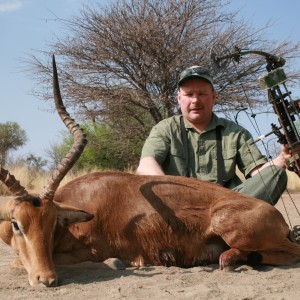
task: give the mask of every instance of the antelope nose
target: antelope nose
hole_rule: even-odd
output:
[[[32,286],[39,287],[52,287],[57,286],[57,276],[56,274],[51,272],[52,273],[42,274],[36,274],[33,279],[30,283]]]
[[[43,283],[44,284],[48,287],[53,287],[57,286],[57,276],[53,275],[52,277],[47,278],[46,282],[42,281]]]

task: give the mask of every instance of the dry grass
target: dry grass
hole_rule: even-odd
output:
[[[50,175],[49,173],[34,172],[30,171],[25,167],[14,167],[9,169],[10,173],[14,175],[16,179],[20,181],[21,185],[25,187],[28,192],[33,193],[37,193],[41,192],[47,181]],[[75,173],[70,171],[61,182],[61,186],[74,179],[83,175],[87,174],[88,172],[99,171],[99,170],[84,170]],[[0,183],[0,195],[8,195],[10,194],[8,190],[4,184]]]
[[[287,171],[288,177],[288,187],[287,185],[288,190],[300,190],[300,177],[293,172]]]
[[[28,192],[37,193],[41,192],[49,177],[49,173],[43,173],[29,172],[26,167],[15,167],[10,169],[10,173],[14,175],[16,179],[20,181],[21,185],[25,187]],[[300,178],[293,172],[287,171],[288,175],[288,184],[287,188],[291,191],[295,191],[300,190]],[[98,171],[100,170],[85,170],[78,172],[74,173],[70,172],[66,175],[61,184],[61,186],[74,179],[90,172]],[[0,195],[4,196],[5,195],[9,195],[9,192],[4,184],[0,183]],[[128,170],[128,172],[132,172],[132,170]]]

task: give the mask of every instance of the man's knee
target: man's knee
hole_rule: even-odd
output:
[[[287,186],[287,175],[285,170],[279,167],[275,166],[271,166],[262,170],[254,176],[248,179],[242,184],[234,189],[235,191],[246,194],[253,197],[266,201],[272,205],[275,205],[278,201],[282,194],[285,190]]]
[[[288,179],[287,175],[286,170],[280,167],[276,166],[272,166],[267,168],[266,167],[266,172],[268,172],[270,177],[267,181],[268,182],[269,180],[269,185],[268,183],[266,188],[270,188],[270,195],[272,195],[271,199],[269,200],[265,200],[267,201],[273,205],[275,205],[278,201],[282,194],[283,194],[287,187],[287,183]]]
[[[277,166],[278,172],[278,184],[281,190],[281,194],[286,190],[287,186],[288,178],[286,170],[282,168],[278,167]]]

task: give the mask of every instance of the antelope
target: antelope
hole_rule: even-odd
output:
[[[0,202],[0,236],[4,242],[12,247],[18,255],[18,259],[28,273],[29,283],[33,286],[54,286],[58,283],[54,265],[73,264],[87,261],[100,262],[110,258],[118,258],[127,266],[163,265],[167,266],[190,267],[219,262],[220,269],[227,271],[234,270],[235,263],[278,265],[289,265],[300,261],[300,249],[281,213],[275,208],[266,202],[235,192],[212,183],[190,178],[167,176],[145,176],[116,171],[90,173],[74,180],[59,188],[60,181],[72,167],[82,152],[86,143],[86,137],[80,128],[66,111],[61,98],[55,61],[53,56],[53,81],[55,105],[62,120],[74,137],[74,144],[66,156],[54,171],[45,187],[39,196],[30,195],[11,173],[1,167],[0,178],[13,194],[13,198]]]

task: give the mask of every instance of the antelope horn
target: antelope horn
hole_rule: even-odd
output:
[[[20,183],[19,181],[15,179],[15,177],[6,170],[2,168],[1,164],[0,166],[0,180],[6,185],[10,192],[14,195],[16,200],[22,201],[26,201],[27,200],[31,197],[26,190]]]
[[[40,199],[45,199],[52,200],[55,192],[63,178],[76,162],[82,153],[87,142],[86,136],[83,131],[75,121],[71,118],[64,105],[62,99],[60,91],[58,78],[56,64],[54,54],[52,58],[53,72],[53,88],[55,104],[58,113],[63,122],[70,132],[74,138],[74,142],[67,154],[52,173],[50,178],[47,184],[44,189],[40,195]]]

